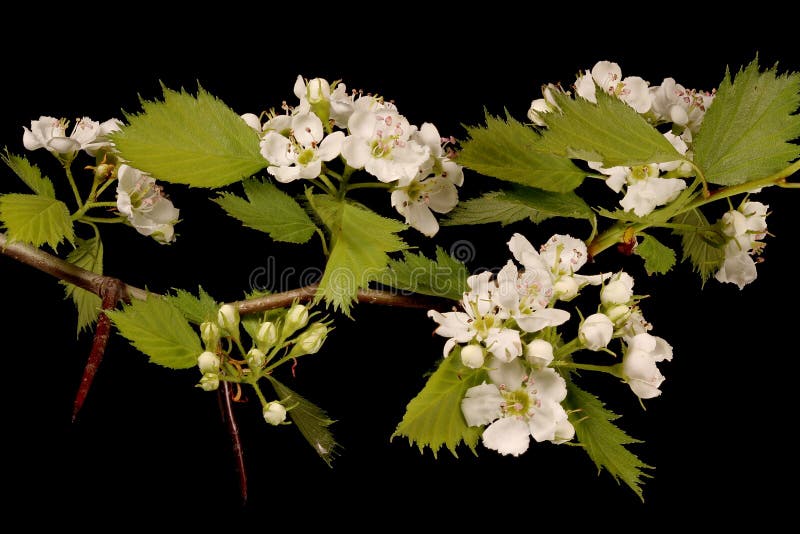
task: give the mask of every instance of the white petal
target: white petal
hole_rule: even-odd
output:
[[[434,215],[425,203],[421,202],[411,202],[405,208],[405,222],[428,237],[434,236],[439,231],[439,225]]]
[[[527,424],[523,420],[516,418],[503,418],[496,421],[484,430],[483,437],[483,444],[488,448],[496,451],[504,455],[510,454],[514,456],[518,456],[528,450],[530,439],[530,431]]]
[[[351,167],[358,169],[363,168],[368,160],[370,155],[370,151],[369,146],[364,138],[358,137],[351,135],[344,139],[341,152],[347,163]]]
[[[518,233],[515,233],[509,241],[508,246],[514,257],[519,263],[523,263],[523,254],[528,253],[538,255],[537,251],[525,237]]]
[[[486,365],[489,370],[488,374],[491,381],[498,386],[504,385],[507,389],[512,390],[518,389],[522,384],[525,374],[525,369],[520,359],[514,359],[509,362],[505,362],[493,357],[488,360]]]
[[[484,341],[489,351],[497,358],[505,362],[509,362],[518,358],[523,353],[523,349],[518,330],[514,330],[506,328],[492,330]]]
[[[621,68],[617,63],[608,61],[598,61],[592,69],[591,74],[596,83],[606,91],[611,87],[617,84],[621,79]]]
[[[317,177],[321,174],[321,160],[316,159],[304,166],[299,166],[298,178],[309,179],[313,179]]]
[[[436,127],[430,123],[423,123],[417,133],[417,136],[421,143],[428,147],[432,156],[437,157],[442,155],[441,137]]]
[[[464,178],[462,166],[459,165],[449,160],[445,159],[442,163],[442,176],[448,179],[452,183],[457,186],[463,185]]]
[[[652,97],[647,82],[640,77],[633,76],[625,78],[624,83],[625,89],[619,98],[624,101],[638,113],[643,114],[650,110],[652,103]]]
[[[369,139],[373,137],[375,128],[378,120],[374,112],[368,111],[356,110],[350,117],[348,121],[348,128],[351,135],[365,139]]]
[[[546,398],[558,403],[562,401],[566,398],[567,392],[566,383],[563,377],[551,368],[532,371],[530,375],[528,389],[535,390],[535,395],[541,398]]]
[[[295,115],[292,120],[292,129],[295,139],[304,147],[308,148],[321,141],[324,134],[321,120],[316,114],[310,112]]]
[[[464,398],[461,403],[461,409],[468,426],[479,426],[488,424],[497,419],[501,416],[501,405],[503,402],[503,398],[497,386],[493,384],[488,384],[484,382],[483,384],[469,388],[466,393]]]
[[[435,310],[430,310],[427,315],[440,325],[435,332],[439,335],[445,337],[451,337],[460,343],[464,343],[469,341],[474,337],[475,333],[470,326],[470,316],[462,312],[447,312],[443,314]]]
[[[555,439],[557,423],[566,418],[566,413],[559,403],[548,399],[543,399],[538,407],[528,421],[528,430],[537,442],[547,441]]]
[[[247,125],[251,127],[255,131],[258,133],[261,133],[261,124],[258,116],[252,113],[246,113],[240,116]]]
[[[288,183],[296,180],[300,178],[300,168],[296,166],[268,166],[267,171],[277,179],[280,183]]]
[[[306,85],[302,75],[298,75],[294,84],[293,91],[296,97],[300,100],[304,100],[306,95]]]
[[[80,143],[68,137],[53,137],[46,143],[45,148],[53,152],[61,154],[66,154],[74,152],[80,149]]]
[[[23,142],[24,147],[28,150],[35,150],[44,147],[42,140],[36,136],[33,132],[26,127],[24,127]]]
[[[573,439],[575,435],[575,430],[573,426],[569,421],[567,417],[557,422],[555,432],[555,438],[551,440],[554,444],[559,444],[564,443]]]
[[[558,326],[568,321],[570,317],[570,313],[564,310],[553,308],[541,309],[535,310],[530,314],[522,314],[515,317],[518,324],[525,332],[536,332],[541,330],[546,327],[553,326]]]
[[[597,87],[591,75],[589,74],[584,74],[577,79],[575,85],[576,94],[591,102],[596,103],[596,93]]]
[[[427,200],[428,207],[432,210],[438,213],[448,213],[458,204],[458,193],[455,185],[445,178],[439,177],[435,177],[425,181],[426,186]]]
[[[292,144],[290,140],[277,132],[271,131],[266,133],[260,143],[260,151],[262,155],[267,161],[276,166],[283,166],[292,164],[295,161],[288,156],[292,151]]]
[[[337,131],[325,137],[317,149],[317,158],[325,162],[330,161],[340,155],[345,138],[345,133],[341,131]]]

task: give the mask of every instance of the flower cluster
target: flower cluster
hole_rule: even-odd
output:
[[[67,136],[68,120],[42,116],[37,120],[32,120],[30,129],[24,127],[23,142],[26,149],[33,150],[44,148],[55,156],[67,167],[81,150],[98,160],[107,169],[109,159],[117,163],[107,174],[96,175],[101,179],[117,177],[117,209],[140,234],[150,236],[162,244],[174,241],[174,226],[179,220],[179,211],[165,195],[154,179],[145,173],[124,163],[109,136],[120,129],[121,121],[113,118],[101,123],[92,120],[88,117],[79,118]]]
[[[287,411],[293,406],[286,406],[287,399],[268,402],[260,393],[256,384],[260,377],[270,372],[283,363],[303,356],[317,353],[321,348],[330,330],[330,323],[325,321],[309,322],[313,315],[305,305],[295,303],[287,310],[273,310],[259,320],[251,322],[246,328],[252,339],[251,348],[245,353],[240,337],[240,318],[237,308],[230,304],[220,306],[216,319],[200,324],[200,331],[206,350],[199,355],[197,364],[202,376],[197,386],[206,391],[213,391],[219,388],[220,380],[228,379],[239,384],[246,377],[257,389],[263,410],[263,416],[267,423],[277,425],[285,422]],[[220,341],[224,338],[231,340],[242,353],[242,360],[235,359],[224,350]]]
[[[761,240],[767,235],[767,227],[766,218],[769,206],[763,204],[759,202],[747,201],[742,203],[738,209],[729,211],[723,215],[719,223],[726,238],[724,263],[714,277],[721,282],[735,283],[740,289],[757,278],[756,261],[752,258],[761,254],[765,245]]]
[[[670,123],[672,129],[664,135],[680,154],[688,160],[692,159],[692,139],[702,123],[706,111],[713,101],[715,93],[685,89],[672,78],[667,78],[657,87],[637,76],[622,77],[622,70],[616,62],[600,61],[590,70],[580,73],[574,86],[577,95],[592,102],[597,102],[597,92],[601,91],[619,98],[654,125]],[[605,168],[598,162],[588,162],[589,166],[608,177],[605,184],[617,193],[625,192],[620,204],[624,211],[631,211],[641,217],[674,200],[687,185],[683,178],[690,175],[691,170],[686,160],[630,167],[624,166]],[[533,123],[539,126],[547,125],[542,115],[557,108],[553,94],[556,89],[553,85],[544,88],[544,98],[533,100],[528,116]]]
[[[574,438],[574,428],[562,403],[568,394],[565,370],[582,367],[572,360],[571,354],[578,350],[605,351],[613,338],[620,338],[624,353],[623,362],[603,369],[623,379],[640,399],[660,395],[659,387],[663,379],[655,363],[672,357],[671,348],[667,342],[648,333],[652,326],[644,320],[633,292],[633,279],[626,273],[591,275],[577,274],[587,261],[587,251],[584,242],[567,235],[554,235],[537,251],[525,237],[516,233],[507,244],[522,270],[510,259],[494,278],[488,271],[471,277],[461,303],[463,310],[441,313],[432,309],[428,315],[439,324],[436,333],[448,339],[444,347],[444,357],[460,357],[465,367],[484,370],[488,380],[467,390],[461,406],[468,426],[487,426],[483,433],[483,445],[504,454],[519,455],[527,450],[530,440],[563,443]],[[565,344],[556,329],[570,320],[571,312],[555,307],[560,303],[573,300],[586,286],[601,286],[599,311],[583,319],[574,340]]]
[[[440,226],[432,212],[447,213],[458,203],[457,187],[463,184],[462,168],[453,162],[446,147],[452,140],[441,138],[434,124],[425,123],[420,127],[410,124],[407,118],[399,113],[395,105],[381,97],[357,92],[347,92],[345,84],[338,82],[331,84],[320,77],[306,81],[299,75],[293,90],[300,103],[292,108],[285,104],[285,114],[270,113],[264,124],[256,115],[248,113],[241,117],[261,136],[261,153],[269,163],[267,170],[278,182],[286,183],[301,179],[311,180],[333,176],[345,182],[353,170],[362,169],[391,188],[391,204],[405,219],[407,223],[427,236],[433,236]],[[346,162],[345,172],[340,175],[327,168],[326,164],[340,157]]]

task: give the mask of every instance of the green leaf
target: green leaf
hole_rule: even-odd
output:
[[[486,379],[486,371],[467,368],[461,363],[460,352],[457,348],[439,364],[420,393],[409,402],[404,417],[391,438],[403,436],[408,438],[410,444],[416,444],[421,453],[428,446],[436,457],[443,444],[457,457],[456,447],[463,441],[475,455],[478,440],[484,430],[480,427],[468,427],[461,410],[461,403],[468,389],[479,384]]]
[[[575,429],[578,440],[597,467],[599,471],[605,468],[618,482],[622,480],[643,500],[641,484],[643,483],[642,477],[651,477],[642,470],[653,468],[644,463],[624,446],[641,442],[632,438],[611,422],[619,418],[619,416],[604,408],[604,404],[595,396],[579,388],[575,384],[567,380],[568,394],[563,406],[569,411],[569,417]]]
[[[31,244],[38,247],[45,243],[49,244],[54,250],[65,239],[72,243],[75,239],[73,226],[67,206],[62,202],[54,198],[40,195],[24,194],[8,194],[0,196],[0,219],[7,229],[8,236],[11,241],[19,241]]]
[[[542,134],[542,140],[534,149],[569,158],[600,162],[606,167],[639,165],[672,161],[683,159],[666,138],[628,105],[615,97],[597,90],[597,105],[581,97],[572,98],[562,93],[552,92],[561,111],[541,114],[548,127]]]
[[[795,114],[800,103],[800,74],[777,75],[777,66],[760,74],[757,58],[732,79],[728,70],[694,140],[694,161],[704,172],[706,180],[714,184],[732,185],[768,176],[779,171],[800,155],[800,146],[790,142],[800,137],[800,115]]]
[[[288,407],[295,406],[287,412],[290,418],[304,437],[324,462],[330,466],[339,447],[328,427],[335,422],[328,417],[326,412],[302,397],[281,383],[271,375],[266,376],[272,384],[279,399]]]
[[[193,323],[198,324],[208,321],[215,321],[217,316],[219,305],[209,294],[204,291],[202,287],[198,286],[198,297],[188,291],[180,289],[174,289],[176,295],[167,295],[165,298],[180,311],[187,320]]]
[[[421,254],[415,254],[405,251],[403,260],[390,260],[386,275],[381,277],[378,282],[395,288],[438,297],[443,297],[455,300],[460,300],[465,292],[469,289],[466,282],[469,274],[465,266],[451,256],[441,248],[437,247],[435,260],[429,259]]]
[[[359,289],[367,286],[371,281],[378,280],[384,272],[389,260],[387,253],[406,249],[407,245],[395,234],[408,227],[398,221],[382,217],[357,203],[335,199],[328,195],[314,195],[309,198],[313,208],[331,233],[331,251],[317,293],[317,300],[324,298],[328,304],[348,315]]]
[[[78,312],[77,327],[78,334],[95,323],[102,305],[100,297],[93,293],[69,283],[61,282],[65,287],[66,296],[71,297],[76,306]],[[87,240],[76,238],[76,248],[67,255],[66,261],[74,265],[98,274],[103,274],[103,245],[101,239],[97,236]]]
[[[4,154],[0,156],[4,162],[32,191],[38,195],[50,198],[55,198],[54,186],[49,178],[42,176],[41,172],[37,166],[33,165],[24,157],[15,155],[6,150]]]
[[[675,222],[682,225],[687,225],[694,228],[693,230],[685,229],[677,229],[673,232],[681,236],[683,249],[683,261],[690,261],[695,269],[701,276],[703,284],[715,273],[719,270],[723,263],[725,257],[723,248],[725,241],[725,237],[721,235],[717,229],[709,223],[705,216],[696,208],[686,212],[674,218]]]
[[[118,311],[107,311],[106,313],[112,320],[122,336],[129,340],[133,346],[149,357],[151,362],[171,369],[186,369],[197,365],[197,358],[203,350],[198,336],[183,315],[181,311],[168,300],[150,294],[146,301],[135,300]]]
[[[254,179],[244,182],[244,189],[247,200],[230,193],[224,193],[215,200],[230,216],[236,218],[246,226],[269,234],[273,240],[295,243],[305,243],[310,239],[316,229],[315,225],[300,205],[293,199],[270,182]]]
[[[590,207],[574,192],[562,193],[555,193],[532,188],[519,187],[511,190],[490,192],[480,197],[459,203],[442,224],[446,226],[494,223],[499,222],[504,226],[527,218],[532,222],[537,224],[552,217],[564,217],[593,220],[594,214]]]
[[[540,135],[531,128],[508,116],[506,120],[486,114],[486,127],[466,127],[470,139],[463,143],[458,159],[459,163],[482,174],[504,180],[549,191],[560,192],[571,191],[581,184],[586,174],[567,158],[535,149],[540,142]]]
[[[200,187],[218,187],[238,181],[254,174],[267,166],[268,162],[260,154],[258,135],[232,109],[200,87],[196,98],[185,91],[178,92],[163,88],[164,101],[143,102],[143,113],[126,116],[130,124],[111,136],[122,157],[133,166],[149,173],[160,180]]]
[[[645,269],[650,276],[654,273],[661,274],[666,274],[674,265],[676,261],[675,254],[672,248],[664,245],[655,238],[647,234],[643,234],[643,240],[633,251],[645,260]]]

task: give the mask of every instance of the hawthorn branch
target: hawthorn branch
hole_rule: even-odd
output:
[[[24,243],[10,242],[4,233],[0,233],[0,253],[64,281],[103,297],[104,289],[111,284],[119,287],[121,299],[127,302],[131,299],[144,300],[150,295],[156,295],[112,277],[98,274],[71,264],[60,258]],[[449,309],[455,303],[451,299],[415,294],[398,294],[397,292],[377,289],[359,289],[356,300],[361,303],[420,309]],[[314,299],[318,287],[317,283],[306,286],[265,296],[231,303],[238,307],[240,314],[245,315],[288,306],[295,301],[308,302]]]

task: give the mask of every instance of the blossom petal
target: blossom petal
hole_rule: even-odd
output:
[[[325,137],[320,144],[316,154],[318,159],[325,162],[330,161],[340,155],[345,138],[345,134],[341,131],[337,131]]]
[[[525,374],[525,369],[520,359],[514,359],[509,362],[505,362],[494,357],[487,361],[488,375],[492,382],[499,386],[504,386],[508,389],[513,390],[518,389],[522,384]]]
[[[497,386],[493,384],[488,384],[485,382],[480,385],[469,388],[466,393],[461,405],[461,409],[468,426],[479,426],[488,424],[497,419],[501,416],[501,405],[504,400]]]
[[[368,144],[364,138],[351,135],[344,139],[341,152],[348,165],[354,168],[359,169],[363,168],[368,160],[370,155],[370,150]]]
[[[280,183],[288,183],[296,180],[300,178],[300,168],[296,166],[268,166],[267,171],[277,179]]]
[[[432,210],[441,213],[448,213],[458,204],[458,193],[455,185],[445,178],[439,177],[435,177],[424,182],[428,187],[426,191],[428,195],[427,200],[428,207]]]
[[[518,324],[525,332],[537,332],[548,326],[558,326],[569,320],[570,313],[564,310],[553,308],[547,308],[543,309],[535,310],[530,314],[523,314],[515,317]]]
[[[292,120],[292,129],[295,139],[304,147],[308,148],[321,141],[324,134],[322,122],[318,116],[312,112],[295,115]]]
[[[535,391],[537,396],[547,398],[556,402],[561,402],[566,398],[567,392],[566,382],[563,377],[551,368],[544,368],[544,369],[532,371],[529,378],[529,384],[528,388]]]
[[[523,259],[523,254],[528,253],[538,255],[538,253],[528,239],[516,232],[509,241],[508,246],[514,257],[519,263],[524,264]]]
[[[567,414],[559,403],[549,399],[542,399],[540,404],[528,421],[528,431],[534,438],[538,442],[546,441],[555,439],[557,426],[560,421],[567,418]]]
[[[475,333],[470,326],[471,319],[469,315],[463,312],[447,312],[443,314],[435,310],[430,310],[427,315],[440,325],[435,332],[439,335],[445,337],[451,337],[460,343],[465,343],[469,341],[474,337]]]
[[[492,331],[486,336],[485,343],[488,349],[495,357],[502,361],[509,362],[519,357],[523,353],[523,349],[518,329],[501,328]]]
[[[484,430],[483,437],[483,445],[490,449],[495,450],[501,454],[517,456],[527,451],[530,441],[530,431],[526,422],[521,419],[508,417],[497,420]]]

